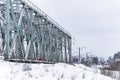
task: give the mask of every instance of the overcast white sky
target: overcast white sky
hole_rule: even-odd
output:
[[[77,50],[79,46],[81,47],[85,46],[87,47],[87,51],[90,51],[98,56],[106,58],[107,57],[111,55],[112,55],[118,51],[120,51],[120,0],[31,0],[31,1],[52,18],[62,26],[68,31],[69,31],[74,39],[73,42],[75,42],[75,44],[73,47],[73,51],[75,55],[78,50]]]

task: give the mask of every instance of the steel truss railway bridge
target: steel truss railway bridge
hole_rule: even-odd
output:
[[[71,36],[69,32],[68,32],[58,24],[51,18],[42,11],[31,2],[28,0],[0,0],[0,55],[3,55],[5,60],[10,60],[14,59],[18,60],[22,60],[39,61],[37,60],[56,62],[64,62],[71,63]]]

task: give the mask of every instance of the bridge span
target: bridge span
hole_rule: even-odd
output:
[[[31,2],[28,0],[0,0],[0,54],[3,55],[5,60],[27,60],[36,61],[40,60],[41,61],[60,62],[64,62],[71,63],[71,36],[69,32],[67,31],[57,23],[45,13],[42,11]]]

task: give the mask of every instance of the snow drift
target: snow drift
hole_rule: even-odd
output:
[[[63,63],[53,64],[35,64],[19,63],[14,63],[10,62],[0,61],[0,80],[115,80],[108,77],[101,75],[93,70],[94,69],[91,69],[80,64],[79,66],[77,65],[71,65]]]

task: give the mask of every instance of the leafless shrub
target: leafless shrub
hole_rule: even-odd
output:
[[[28,71],[32,70],[31,66],[28,64],[24,64],[22,70],[23,71]]]

